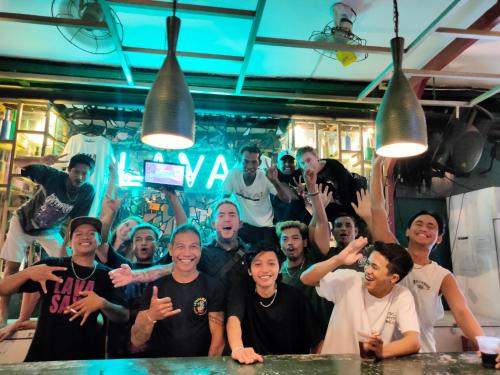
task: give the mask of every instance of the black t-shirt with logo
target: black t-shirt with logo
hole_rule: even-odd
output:
[[[110,269],[97,262],[94,272],[94,267],[84,267],[74,264],[74,273],[71,264],[71,258],[47,258],[36,264],[66,267],[67,271],[58,271],[54,273],[63,279],[63,283],[47,282],[47,294],[42,293],[40,283],[29,280],[20,287],[19,292],[41,292],[41,306],[36,331],[25,361],[83,360],[104,358],[105,329],[98,322],[99,311],[92,313],[83,326],[80,325],[83,318],[77,318],[71,322],[69,320],[72,314],[64,314],[66,307],[79,300],[81,291],[93,291],[98,295],[113,303],[123,304],[119,291],[114,288],[108,276]]]
[[[26,233],[34,235],[41,234],[49,230],[58,229],[61,225],[68,217],[73,218],[87,215],[92,204],[95,193],[93,185],[86,183],[79,187],[72,187],[69,181],[69,174],[44,165],[30,165],[22,170],[22,176],[27,177],[40,185],[40,187],[29,201],[19,208],[17,212],[22,228]]]
[[[198,277],[190,283],[179,283],[170,275],[165,276],[149,284],[143,294],[141,310],[147,310],[150,306],[153,286],[158,286],[158,298],[171,297],[174,309],[181,309],[181,313],[159,321],[154,326],[150,339],[147,344],[147,354],[152,357],[184,357],[207,356],[211,341],[211,336],[209,325],[208,312],[224,312],[223,296],[219,283],[213,278],[200,272]]]
[[[299,290],[291,286],[278,282],[277,293],[275,297],[267,298],[262,298],[249,286],[245,290],[233,288],[229,296],[227,316],[237,316],[241,323],[243,344],[247,347],[253,347],[256,352],[263,355],[273,354],[277,355],[284,354],[307,354],[323,339],[324,335],[321,325],[307,297]]]

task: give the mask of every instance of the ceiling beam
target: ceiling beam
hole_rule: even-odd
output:
[[[176,55],[181,56],[198,58],[211,59],[227,60],[232,61],[236,61],[240,62],[244,60],[244,57],[240,56],[225,55],[219,54],[213,54],[190,52],[186,52],[176,51]],[[143,48],[139,47],[134,47],[122,46],[123,51],[128,52],[132,52],[150,54],[155,54],[166,55],[168,52],[168,50],[162,49]]]
[[[436,70],[414,69],[403,69],[406,76],[419,77],[430,77],[452,79],[467,80],[471,79],[478,80],[492,81],[496,81],[500,80],[500,74],[481,73],[469,72],[448,71]]]
[[[390,48],[377,46],[349,45],[336,43],[302,40],[298,40],[278,38],[261,37],[257,37],[255,42],[256,44],[274,46],[289,47],[311,49],[319,49],[333,51],[339,50],[348,51],[381,54],[391,54]]]
[[[115,53],[116,52],[120,59],[121,64],[123,72],[127,82],[130,86],[134,86],[134,81],[130,65],[124,52],[122,46],[118,31],[115,24],[115,21],[111,12],[111,9],[109,5],[106,0],[98,0],[102,10],[104,18],[116,49]]]
[[[176,8],[177,11],[187,13],[206,14],[211,15],[251,19],[255,17],[255,11],[231,8],[215,7],[181,3],[177,3]],[[136,8],[162,10],[173,10],[173,2],[169,2],[149,0],[108,0],[108,2],[121,6],[126,6]]]
[[[62,18],[54,17],[41,16],[35,15],[14,13],[0,12],[0,20],[11,22],[19,22],[23,23],[44,25],[55,26],[61,26],[83,28],[98,29],[102,29],[106,30],[107,26],[105,22],[99,22],[87,21],[79,19]]]
[[[461,29],[455,28],[441,27],[436,30],[437,33],[439,33],[455,37],[456,38],[472,39],[477,40],[500,40],[500,32],[482,30],[478,29]]]
[[[418,46],[436,30],[441,22],[451,13],[462,0],[455,0],[432,21],[413,41],[405,50],[405,56],[409,55],[409,54],[414,52]],[[361,101],[369,95],[384,79],[393,68],[393,63],[391,62],[373,81],[369,83],[365,89],[358,95],[358,100]]]
[[[236,82],[235,93],[238,94],[241,92],[244,82],[246,74],[253,50],[258,30],[262,17],[266,2],[266,0],[258,0],[258,1],[255,13],[255,17],[253,20],[250,32],[247,41],[243,63],[241,67],[237,83]]]
[[[495,95],[500,92],[500,85],[497,86],[484,93],[480,95],[474,99],[470,101],[469,106],[474,106],[487,99]]]
[[[190,91],[194,94],[206,94],[226,96],[231,95],[236,96],[269,99],[300,100],[312,102],[335,103],[350,103],[374,106],[379,105],[383,98],[377,98],[369,97],[360,102],[356,96],[340,96],[316,94],[310,94],[264,90],[242,90],[240,94],[235,95],[234,90],[222,88],[191,85],[189,85]],[[149,90],[153,83],[140,82],[136,82],[134,87],[126,85],[123,81],[119,80],[92,78],[86,77],[47,75],[41,74],[10,72],[6,72],[0,71],[0,78],[5,78],[28,81],[47,82],[55,82],[87,86],[96,86],[120,88],[132,89]],[[452,100],[421,100],[421,105],[428,106],[455,107],[457,106],[466,107],[470,105],[468,101]],[[30,87],[21,87],[11,84],[0,84],[0,88],[19,90],[30,90]]]
[[[463,53],[467,49],[475,43],[477,39],[470,39],[458,38],[453,41],[443,49],[422,68],[426,70],[441,70]],[[500,23],[500,1],[496,3],[472,24],[470,26],[467,30],[490,30]],[[429,78],[415,78],[410,80],[410,83],[416,93],[417,97],[421,97],[423,94]]]

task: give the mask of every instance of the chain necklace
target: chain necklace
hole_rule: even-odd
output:
[[[78,276],[76,272],[74,267],[74,263],[72,259],[71,262],[71,264],[72,270],[75,276],[78,280],[86,280],[90,278],[95,272],[97,267],[97,264],[94,260],[93,264],[94,264],[92,272],[87,277],[83,278]]]
[[[271,306],[274,302],[276,298],[277,294],[277,288],[276,286],[272,300],[267,304],[265,304],[261,301],[259,301],[260,305],[265,308],[267,308]],[[258,296],[257,290],[254,291],[257,293]],[[260,298],[260,295],[259,296]]]
[[[289,271],[288,260],[287,260],[285,265],[284,270],[289,277],[293,279],[300,275],[304,266],[305,262],[305,257],[304,257],[300,265],[300,267],[298,271],[293,273],[293,276]],[[295,266],[294,268],[296,268]]]

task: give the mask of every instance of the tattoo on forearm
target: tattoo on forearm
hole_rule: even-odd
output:
[[[209,313],[208,316],[209,321],[213,323],[217,324],[221,326],[224,326],[224,313],[218,312],[214,313]]]

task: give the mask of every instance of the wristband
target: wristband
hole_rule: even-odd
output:
[[[319,195],[319,191],[318,191],[314,193],[310,193],[306,194],[310,197],[313,197]]]
[[[145,314],[149,321],[154,324],[157,323],[157,320],[154,320],[150,317],[148,312],[145,313],[147,314]]]

